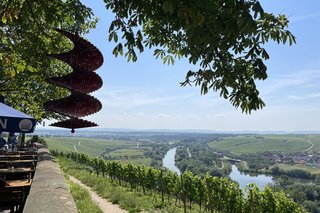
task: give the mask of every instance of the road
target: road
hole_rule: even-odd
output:
[[[307,141],[311,146],[307,149],[302,152],[307,152],[311,150],[312,149],[314,145],[310,140],[311,139],[307,139]]]
[[[187,151],[190,159],[192,156],[190,152],[189,148],[188,146]]]
[[[77,146],[77,145],[80,146],[81,142],[82,141],[78,141],[78,144],[73,146],[75,147],[74,148],[77,153],[78,153]]]

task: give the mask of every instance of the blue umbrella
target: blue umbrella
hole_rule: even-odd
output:
[[[19,111],[0,102],[0,134],[1,132],[20,133],[31,133],[34,131],[36,124],[36,120],[32,117],[31,116]]]

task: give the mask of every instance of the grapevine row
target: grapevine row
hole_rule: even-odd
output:
[[[210,212],[243,213],[259,212],[290,213],[301,213],[306,211],[282,192],[273,192],[270,187],[266,187],[264,191],[260,191],[255,185],[251,184],[243,191],[240,189],[238,184],[227,178],[220,178],[211,176],[207,174],[202,178],[187,171],[180,176],[170,171],[164,171],[142,165],[125,164],[114,161],[106,161],[100,158],[93,158],[83,153],[70,152],[66,153],[55,151],[51,151],[54,156],[59,156],[69,158],[94,170],[97,175],[101,175],[109,178],[113,181],[121,185],[126,185],[132,188],[141,190],[145,193],[157,193],[161,195],[161,199],[162,205],[165,205],[169,199],[175,198],[176,202],[182,202],[185,212],[192,209],[193,204],[199,205],[200,209]]]

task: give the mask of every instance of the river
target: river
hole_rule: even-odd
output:
[[[174,147],[176,148],[171,148],[166,154],[163,159],[163,166],[176,173],[179,175],[181,175],[181,174],[180,170],[176,167],[175,162],[175,157],[176,149],[178,148]]]
[[[271,176],[262,175],[252,176],[248,174],[245,174],[239,171],[236,165],[232,165],[232,170],[229,176],[231,179],[239,183],[240,188],[242,189],[250,183],[252,183],[256,184],[259,188],[259,189],[263,189],[267,184],[273,184],[274,182]]]
[[[254,183],[255,184],[261,189],[262,189],[268,184],[273,184],[274,182],[271,176],[262,175],[252,176],[248,174],[244,174],[240,172],[236,166],[237,165],[232,165],[232,170],[229,176],[231,179],[239,183],[241,189],[242,189],[250,183]],[[163,166],[176,173],[179,175],[181,174],[180,170],[176,167],[175,162],[175,155],[177,147],[173,148],[171,148],[166,154],[163,159]]]

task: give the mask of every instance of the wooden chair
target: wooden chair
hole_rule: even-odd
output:
[[[9,188],[5,187],[0,189],[0,204],[1,208],[11,209],[11,212],[22,212],[21,206],[22,208],[23,206],[25,201],[23,189],[22,187],[15,187]]]

